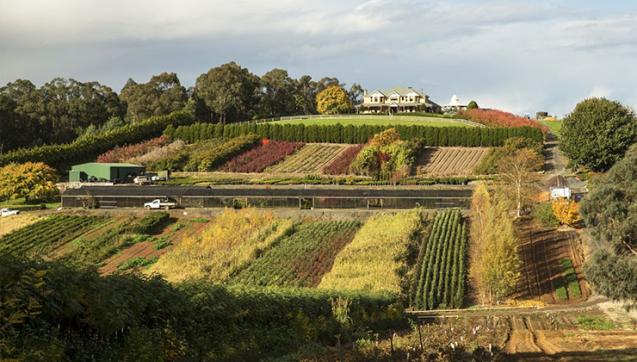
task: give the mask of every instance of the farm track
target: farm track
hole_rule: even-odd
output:
[[[334,144],[312,143],[304,146],[299,150],[278,163],[264,170],[265,173],[291,173],[314,174],[322,173],[323,169],[333,161],[346,149],[352,145],[346,144]]]
[[[428,147],[417,157],[416,164],[416,172],[418,175],[439,176],[467,176],[473,174],[473,170],[488,152],[489,148],[471,147]]]

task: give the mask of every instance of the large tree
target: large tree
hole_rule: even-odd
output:
[[[316,99],[318,112],[322,114],[341,114],[350,112],[352,108],[352,104],[346,91],[341,86],[333,85],[326,88],[319,93],[317,95]]]
[[[274,117],[279,116],[292,115],[296,113],[295,93],[297,92],[297,82],[289,76],[287,71],[282,69],[274,69],[264,74],[261,78],[261,87],[262,93],[260,101],[261,116],[266,117]]]
[[[25,198],[26,201],[46,200],[57,192],[56,185],[57,177],[54,169],[43,163],[28,162],[21,164],[10,164],[0,168],[0,199],[10,199]]]
[[[539,181],[538,174],[534,171],[542,167],[544,160],[540,154],[531,148],[522,148],[511,153],[502,158],[498,164],[498,170],[501,175],[506,187],[509,191],[515,205],[517,217],[520,217],[522,208],[525,202],[530,199],[531,194],[537,190],[537,185]]]
[[[186,89],[181,84],[176,74],[164,72],[160,74],[152,76],[149,82],[138,84],[130,78],[120,93],[120,98],[127,107],[126,118],[131,121],[139,121],[155,115],[166,115],[174,111],[181,109],[185,106],[187,99]]]
[[[581,208],[581,214],[585,223],[590,228],[594,243],[593,247],[596,251],[593,258],[587,262],[585,269],[588,279],[599,292],[615,299],[631,299],[637,302],[637,145],[634,145],[626,154],[625,158],[614,165],[606,175],[600,177],[594,181],[590,193],[582,203]]]
[[[309,75],[304,75],[298,79],[297,84],[297,89],[295,93],[295,100],[296,108],[300,113],[308,115],[309,114],[314,114],[317,112],[316,107],[316,96],[319,91],[319,84],[313,80]]]
[[[592,98],[580,102],[570,114],[564,119],[560,137],[561,143],[560,148],[571,160],[575,166],[585,166],[594,171],[606,171],[621,158],[632,143],[637,142],[637,119],[632,111],[618,102],[600,98]]]
[[[250,119],[255,115],[254,110],[259,101],[259,89],[260,83],[258,77],[236,63],[231,62],[212,69],[198,77],[196,83],[194,92],[197,98],[202,100],[219,121],[223,123]]]

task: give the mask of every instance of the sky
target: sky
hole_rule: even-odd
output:
[[[587,97],[602,96],[637,108],[637,1],[605,0],[500,1],[332,0],[237,0],[229,1],[177,0],[0,0],[0,86],[16,79],[28,79],[39,85],[59,76],[84,81],[99,81],[119,92],[128,78],[143,82],[163,71],[176,72],[184,86],[192,86],[199,75],[220,64],[235,61],[259,76],[274,68],[286,68],[294,78],[309,73],[315,80],[325,76],[335,76],[348,85],[357,82],[369,91],[397,86],[411,86],[425,91],[437,103],[446,104],[454,93],[465,103],[474,98],[481,107],[497,108],[520,114],[544,111],[561,116],[571,111],[577,102]]]

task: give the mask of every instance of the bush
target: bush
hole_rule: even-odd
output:
[[[151,212],[146,215],[140,220],[127,227],[127,231],[131,233],[140,234],[151,234],[155,232],[158,227],[166,223],[170,219],[170,214],[166,212]]]
[[[556,227],[560,225],[559,220],[555,216],[551,203],[545,202],[546,203],[541,203],[534,206],[533,211],[533,217],[544,227]]]
[[[197,171],[201,172],[210,171],[226,162],[232,157],[250,148],[259,141],[259,137],[252,134],[248,134],[233,138],[224,142],[216,142],[213,140],[203,141],[196,145],[195,150],[188,155],[189,159],[184,168],[185,171]]]
[[[413,166],[416,151],[405,142],[400,140],[400,136],[395,129],[390,128],[374,136],[364,148],[359,152],[351,164],[350,169],[351,172],[358,175],[370,176],[376,179],[395,180],[409,175]]]
[[[141,156],[150,151],[166,144],[168,138],[161,136],[156,138],[136,144],[119,147],[119,146],[102,154],[97,157],[97,162],[104,163],[127,162],[136,157]]]
[[[330,175],[340,175],[347,174],[349,170],[351,164],[358,154],[363,148],[365,145],[362,144],[349,147],[344,151],[333,161],[323,169],[324,173]]]
[[[536,121],[514,115],[510,113],[498,110],[473,108],[475,109],[469,109],[461,113],[462,116],[471,121],[491,127],[532,127],[540,130],[543,134],[547,134],[549,130],[548,127]]]
[[[566,289],[563,285],[560,285],[560,286],[556,288],[556,293],[557,299],[561,301],[565,301],[568,300],[567,290]]]
[[[260,145],[243,153],[236,156],[220,167],[220,170],[231,172],[261,172],[270,166],[282,160],[287,156],[293,153],[305,144],[297,142],[275,141],[263,140]]]
[[[579,221],[579,206],[577,202],[573,200],[559,199],[552,202],[552,209],[556,218],[560,224],[567,225],[573,225]]]

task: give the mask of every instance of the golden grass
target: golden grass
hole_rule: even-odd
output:
[[[253,260],[264,250],[268,248],[294,225],[291,220],[275,218],[271,212],[265,212],[252,209],[244,209],[237,211],[230,209],[226,209],[206,226],[200,234],[186,237],[148,269],[148,273],[159,273],[172,282],[178,282],[190,279],[204,279],[221,283],[243,268]]]
[[[41,216],[31,213],[23,213],[13,216],[0,218],[0,237],[5,235],[11,232],[27,226],[32,224],[41,219]]]
[[[346,246],[337,256],[331,271],[324,275],[318,287],[323,289],[346,290],[359,290],[396,293],[400,293],[400,279],[396,272],[401,266],[401,262],[397,260],[398,256],[405,252],[411,236],[420,227],[420,211],[414,210],[395,214],[378,214],[369,219],[356,235],[351,243]]]

